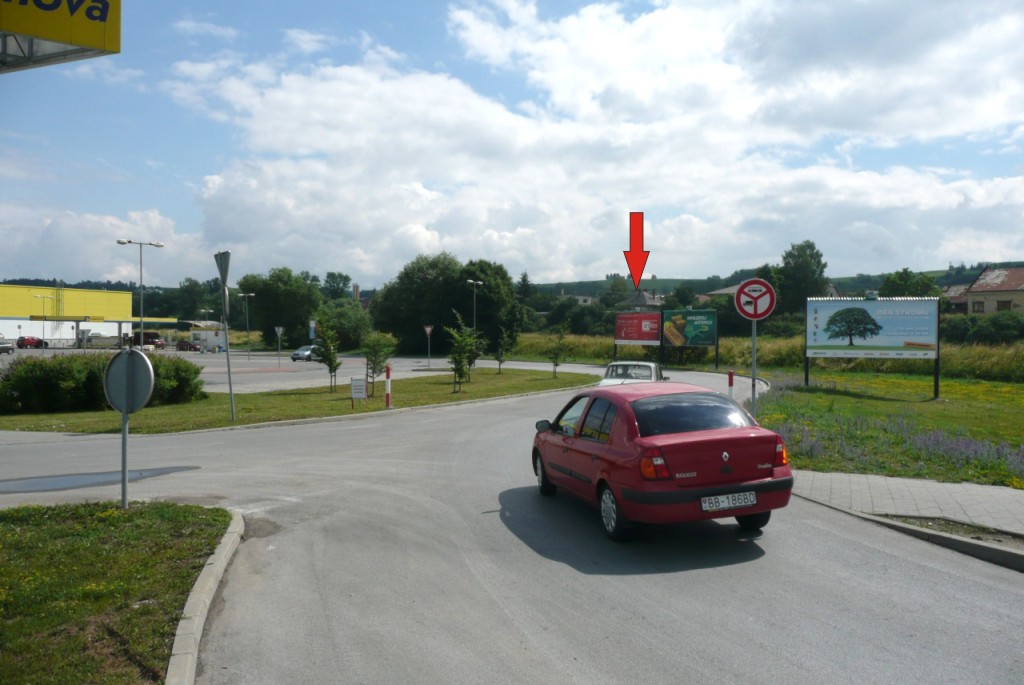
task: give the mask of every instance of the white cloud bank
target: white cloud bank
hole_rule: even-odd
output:
[[[920,2],[672,1],[592,4],[562,18],[541,18],[535,3],[522,0],[456,2],[449,11],[448,30],[476,71],[483,67],[523,85],[511,106],[487,83],[450,71],[412,69],[398,47],[364,41],[361,61],[333,63],[323,51],[351,40],[298,29],[285,30],[280,54],[213,53],[175,64],[161,91],[183,107],[231,126],[240,142],[233,158],[203,180],[195,197],[204,216],[201,235],[161,225],[162,240],[176,246],[173,265],[151,267],[165,286],[208,271],[213,250],[232,249],[235,276],[282,266],[319,274],[341,270],[366,287],[380,286],[416,255],[447,250],[464,260],[481,258],[503,263],[514,277],[526,270],[534,282],[602,278],[606,273],[627,271],[621,251],[628,247],[628,211],[646,212],[647,275],[697,278],[777,262],[790,245],[810,238],[823,253],[833,276],[942,268],[948,263],[1024,259],[1024,168],[1020,146],[1024,124],[1024,11],[1017,2]],[[159,208],[124,218],[39,216],[49,228],[87,224],[112,239],[129,226],[140,240],[161,220]],[[230,29],[183,22],[178,29],[233,39]],[[131,260],[101,276],[133,277]],[[318,62],[295,62],[295,55],[315,54]]]

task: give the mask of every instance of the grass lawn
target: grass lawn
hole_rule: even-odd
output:
[[[212,393],[206,399],[184,405],[168,405],[148,407],[130,416],[131,433],[166,433],[289,420],[339,416],[385,410],[385,383],[379,379],[373,397],[352,403],[348,386],[340,386],[335,393],[324,387],[235,395],[236,421],[231,422],[230,399],[228,393]],[[397,408],[415,407],[577,387],[596,382],[596,376],[561,372],[555,377],[548,371],[508,369],[479,368],[473,371],[471,382],[463,383],[459,392],[453,392],[452,375],[434,375],[392,381],[392,405]],[[112,410],[39,415],[27,414],[0,416],[0,430],[14,430],[83,433],[118,433],[121,429],[121,414]]]
[[[803,385],[803,375],[778,371],[765,375],[772,380],[772,391],[758,398],[757,419],[764,425],[783,434],[795,468],[822,471],[874,474],[999,485],[1024,489],[1024,433],[1019,424],[1024,412],[1024,395],[1019,384],[966,380],[941,380],[939,400],[934,398],[932,377],[838,372],[812,374],[809,388]]]
[[[165,674],[178,621],[190,589],[230,523],[230,514],[224,510],[157,502],[132,504],[126,512],[115,502],[0,509],[0,683],[122,683],[161,682]]]

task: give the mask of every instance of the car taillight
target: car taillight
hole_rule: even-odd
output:
[[[776,443],[776,452],[774,462],[774,466],[777,467],[785,466],[789,464],[789,459],[787,449],[781,436],[778,436]]]
[[[640,469],[642,477],[648,480],[657,480],[670,479],[671,475],[660,448],[648,448],[644,453],[640,461]]]

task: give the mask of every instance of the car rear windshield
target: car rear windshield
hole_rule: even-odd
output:
[[[725,396],[711,393],[678,393],[680,394],[661,395],[638,400],[631,404],[641,437],[732,427],[741,427],[754,425],[749,415],[734,402]]]

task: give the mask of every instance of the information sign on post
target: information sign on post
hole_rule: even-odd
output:
[[[111,358],[104,372],[104,390],[107,401],[116,410],[122,412],[122,450],[121,501],[122,509],[127,509],[127,439],[129,431],[129,414],[136,412],[149,402],[155,383],[155,379],[152,364],[146,355],[137,348],[128,348]]]
[[[742,282],[737,290],[735,298],[735,306],[740,315],[752,321],[752,372],[751,413],[756,419],[756,384],[757,380],[756,329],[757,321],[765,318],[772,313],[776,304],[776,294],[771,284],[762,279],[754,278]]]
[[[427,337],[428,349],[428,360],[427,368],[429,369],[431,365],[431,338],[433,327],[430,323],[424,326],[424,330]]]

